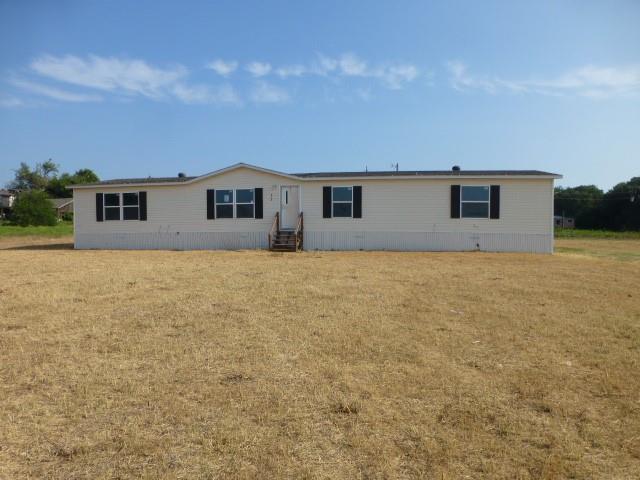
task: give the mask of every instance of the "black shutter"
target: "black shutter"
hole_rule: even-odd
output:
[[[353,186],[353,218],[362,218],[362,186]]]
[[[451,185],[451,204],[450,209],[451,215],[450,213],[451,218],[460,218],[460,201],[461,185]]]
[[[490,219],[500,219],[500,185],[491,185],[490,190]]]
[[[215,190],[213,189],[209,189],[206,191],[207,213],[207,219],[212,220],[210,219],[215,219]]]
[[[332,216],[331,212],[332,196],[332,186],[323,186],[323,218],[331,218]]]
[[[146,191],[142,191],[138,193],[139,207],[139,220],[142,221],[146,221],[147,219],[147,193]]]
[[[98,222],[102,222],[103,220],[103,193],[96,193],[96,221]]]
[[[255,211],[254,215],[256,219],[263,219],[263,188],[255,188],[254,191]]]

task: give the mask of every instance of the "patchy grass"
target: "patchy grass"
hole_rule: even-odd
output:
[[[7,237],[30,237],[34,238],[38,237],[45,238],[58,238],[73,235],[73,222],[63,221],[54,226],[31,226],[23,227],[0,222],[0,238]]]
[[[598,239],[640,239],[640,231],[621,231],[599,230],[557,228],[555,228],[554,233],[556,238],[575,238]]]
[[[640,261],[640,240],[628,240],[623,239],[609,240],[582,238],[582,239],[574,238],[576,239],[557,239],[555,243],[555,252],[559,254],[563,254],[596,258],[608,258],[623,261]]]
[[[640,474],[640,270],[636,261],[621,261],[615,257],[564,252],[556,255],[461,253],[390,253],[344,252],[277,254],[267,252],[77,251],[35,246],[27,250],[0,250],[3,277],[0,299],[0,478],[442,478],[543,479],[638,478]],[[640,241],[623,247],[639,253]],[[567,242],[562,248],[583,248]]]

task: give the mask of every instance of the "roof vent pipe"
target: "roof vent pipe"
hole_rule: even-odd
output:
[[[452,171],[457,172],[459,172],[461,170],[460,167],[461,166],[455,165],[452,167]]]
[[[179,172],[178,174],[178,178],[182,178],[186,177],[186,174],[183,172]]]

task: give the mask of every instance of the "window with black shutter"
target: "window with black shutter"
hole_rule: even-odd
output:
[[[490,190],[490,219],[500,219],[500,185],[491,185]]]
[[[451,185],[450,194],[450,218],[460,218],[460,195],[461,185]]]
[[[262,219],[263,217],[263,189],[261,188],[256,188],[254,189],[255,205],[255,218],[258,219]]]
[[[104,210],[104,202],[103,197],[104,197],[103,193],[96,193],[96,221],[99,222],[103,222],[104,216],[103,218]]]
[[[323,218],[332,218],[331,212],[332,206],[332,186],[323,186]]]
[[[353,218],[362,218],[362,186],[353,186]]]

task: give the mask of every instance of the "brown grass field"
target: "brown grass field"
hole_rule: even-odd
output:
[[[29,478],[269,478],[376,479],[380,478],[621,479],[640,478],[640,240],[559,240],[556,255],[461,253],[324,253],[276,254],[267,252],[73,251],[60,239],[7,238],[0,241],[0,455],[0,479]]]

